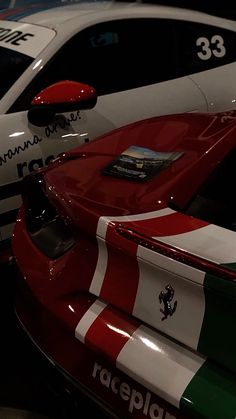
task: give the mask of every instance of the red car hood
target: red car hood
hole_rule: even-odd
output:
[[[51,165],[44,175],[46,193],[62,215],[66,215],[77,225],[88,228],[88,216],[90,221],[89,226],[96,225],[98,217],[105,215],[116,216],[151,212],[170,205],[180,208],[184,206],[213,169],[235,145],[235,135],[231,135],[236,128],[234,121],[235,112],[217,114],[187,114],[154,118],[139,122],[114,131],[92,142],[74,150]],[[154,152],[167,153],[173,153],[174,158],[169,164],[154,172],[147,181],[141,181],[134,177],[127,178],[123,171],[120,178],[110,172],[110,176],[104,173],[109,165],[115,166],[122,153],[127,154],[127,150],[138,146],[138,151],[147,149]]]

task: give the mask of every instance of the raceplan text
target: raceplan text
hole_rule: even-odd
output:
[[[111,372],[102,366],[95,362],[93,368],[92,377],[99,380],[101,384],[107,388],[115,394],[121,399],[127,403],[127,408],[130,413],[134,413],[136,409],[137,410],[142,411],[143,415],[150,419],[177,419],[174,415],[169,413],[166,409],[164,409],[156,403],[152,403],[152,394],[147,391],[145,395],[138,391],[129,384],[121,380],[119,376],[114,376]]]

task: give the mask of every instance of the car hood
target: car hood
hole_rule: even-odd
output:
[[[235,128],[235,112],[217,114],[189,114],[153,118],[132,124],[126,127],[114,131],[68,153],[50,166],[49,170],[45,172],[45,181],[48,195],[63,212],[69,213],[71,218],[77,223],[79,207],[84,208],[90,214],[91,219],[106,215],[115,216],[124,216],[155,211],[168,206],[184,207],[202,183],[207,178],[214,168],[235,145],[234,136],[230,134]]]

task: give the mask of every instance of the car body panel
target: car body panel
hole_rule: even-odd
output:
[[[211,78],[207,82],[207,74],[200,73],[189,76],[203,92],[206,98],[208,105],[208,110],[211,112],[216,112],[218,108],[219,104],[219,97],[222,97],[221,94],[224,95],[228,93],[228,97],[225,103],[225,109],[234,109],[236,101],[235,93],[232,88],[231,78],[232,76],[232,68],[230,63],[229,65],[224,67],[224,70],[219,68],[211,70],[207,73],[211,74]],[[225,78],[225,83],[223,88],[218,90],[217,94],[216,91],[215,86],[220,75]]]
[[[236,364],[234,359],[236,341],[232,335],[235,312],[235,291],[236,267],[235,231],[186,213],[182,210],[219,165],[235,147],[235,111],[214,114],[182,114],[153,118],[123,127],[69,152],[50,163],[48,169],[43,169],[23,180],[23,204],[18,215],[13,238],[13,249],[17,266],[19,285],[16,308],[17,314],[26,331],[46,356],[79,383],[85,384],[92,392],[97,384],[101,384],[100,393],[105,405],[110,397],[109,389],[127,402],[126,410],[120,399],[116,405],[118,417],[163,417],[165,411],[146,408],[142,391],[140,396],[130,390],[130,379],[150,392],[149,399],[155,394],[180,411],[171,412],[168,406],[166,415],[206,418],[233,418],[236,410],[235,385]],[[45,212],[52,206],[74,236],[74,245],[62,254],[50,258],[39,244],[39,234],[45,235],[43,227],[38,226],[34,212],[35,198],[38,207],[42,206]],[[88,383],[80,370],[81,355],[89,376],[97,380]],[[124,379],[128,386],[121,385],[120,373],[125,374]],[[73,354],[73,365],[68,361],[69,353]],[[90,356],[95,360],[89,368],[88,361]],[[86,347],[88,352],[86,362],[83,356]],[[48,318],[52,323],[49,333]],[[37,318],[31,315],[33,307]],[[145,173],[149,174],[147,179],[142,178]]]
[[[47,28],[43,28],[38,25],[34,25],[28,24],[18,23],[0,20],[0,25],[1,29],[0,36],[0,46],[15,50],[32,57],[36,58],[39,53],[46,47],[56,34],[54,30]],[[7,33],[9,35],[6,37]]]
[[[37,161],[42,158],[43,164],[49,155],[57,155],[63,151],[61,146],[57,149],[61,137],[69,133],[58,133],[57,141],[50,142],[47,151],[45,142],[45,151],[39,152],[41,145],[29,147],[21,153],[20,162],[12,152],[8,136],[18,132],[24,133],[16,137],[15,147],[19,149],[36,135],[43,139],[46,131],[54,128],[45,126],[38,129],[27,121],[27,112],[31,104],[29,97],[33,100],[34,85],[43,80],[44,71],[52,77],[54,71],[50,70],[50,63],[60,54],[64,44],[71,41],[79,33],[88,33],[89,28],[101,25],[105,22],[114,24],[118,22],[136,22],[140,19],[158,19],[161,28],[170,24],[171,30],[161,35],[162,41],[154,58],[146,67],[150,69],[158,62],[158,70],[166,56],[170,62],[163,74],[171,71],[171,75],[158,82],[145,82],[146,86],[126,86],[115,92],[108,89],[108,93],[98,95],[97,108],[90,111],[81,111],[80,114],[84,122],[81,129],[81,119],[78,124],[73,119],[73,132],[69,132],[72,148],[75,144],[75,135],[86,135],[86,139],[92,139],[108,131],[132,122],[159,114],[160,115],[182,112],[217,111],[234,108],[236,93],[234,89],[235,67],[233,35],[236,31],[235,22],[199,12],[157,5],[129,4],[109,2],[87,2],[68,4],[57,2],[49,5],[46,9],[44,5],[5,10],[0,13],[1,26],[5,29],[19,30],[19,26],[33,28],[43,33],[45,43],[40,45],[41,53],[31,48],[21,50],[30,55],[33,60],[0,100],[0,121],[2,126],[0,171],[6,173],[0,178],[5,180],[0,186],[6,188],[27,173],[26,164],[15,179],[11,168],[26,162]],[[7,224],[0,223],[0,235],[5,239],[10,238],[14,219],[10,218]],[[175,74],[172,63],[175,58],[170,54],[174,50],[172,42],[176,42],[181,51],[176,51],[178,66],[184,74]],[[191,45],[185,45],[182,52],[182,38],[186,32],[186,24],[190,33]],[[199,71],[190,71],[185,61],[190,54],[191,65]],[[26,48],[35,37],[28,37],[26,42],[22,42],[22,48]],[[84,61],[84,53],[78,52],[75,62]],[[14,199],[8,194],[9,204],[8,212],[13,211],[12,203]],[[9,38],[1,38],[1,45],[10,46]],[[106,80],[116,73],[111,67]],[[120,75],[125,67],[119,60]],[[12,157],[5,164],[5,158],[9,152]],[[195,50],[195,42],[200,42],[199,51]],[[70,54],[71,62],[67,65],[73,67],[73,58]],[[215,41],[206,47],[208,39]],[[117,37],[112,37],[115,45]],[[19,47],[13,44],[14,51]],[[137,63],[137,70],[142,61]],[[119,78],[112,83],[119,83]],[[218,87],[213,92],[213,85]],[[6,208],[6,200],[2,205]],[[171,33],[170,41],[167,37]],[[191,32],[196,23],[195,30]],[[130,80],[134,78],[131,73]],[[54,121],[52,126],[58,122]],[[1,214],[3,220],[5,215]],[[110,42],[107,37],[106,42]]]
[[[12,200],[7,202],[2,193],[0,197],[0,235],[2,241],[10,238],[13,230],[14,212],[9,220],[7,213],[19,207],[19,195],[9,186],[13,182],[19,182],[27,173],[46,164],[52,156],[56,157],[62,152],[91,140],[125,123],[129,123],[136,119],[140,113],[144,118],[155,114],[158,109],[160,113],[175,111],[179,106],[180,98],[185,104],[183,108],[187,111],[194,111],[202,109],[202,98],[197,89],[186,77],[172,82],[166,82],[156,85],[98,97],[96,108],[88,111],[77,111],[65,114],[66,121],[61,117],[54,121],[51,125],[43,127],[37,127],[29,123],[26,112],[18,112],[0,116],[0,123],[5,134],[2,138],[1,143],[0,165],[1,181],[0,191],[4,189],[9,189],[8,198]],[[172,96],[173,86],[179,93],[175,101]],[[144,110],[142,98],[145,94],[149,96]],[[166,100],[166,108],[159,99],[164,93]],[[15,140],[14,145],[11,139]],[[135,108],[132,103],[136,103]]]

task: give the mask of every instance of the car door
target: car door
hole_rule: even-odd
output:
[[[174,29],[176,44],[177,60],[177,65],[180,76],[188,75],[195,84],[203,91],[207,101],[208,110],[212,112],[235,109],[236,89],[235,79],[236,63],[236,51],[235,47],[236,39],[236,32],[225,28],[204,23],[180,21],[174,21]]]

